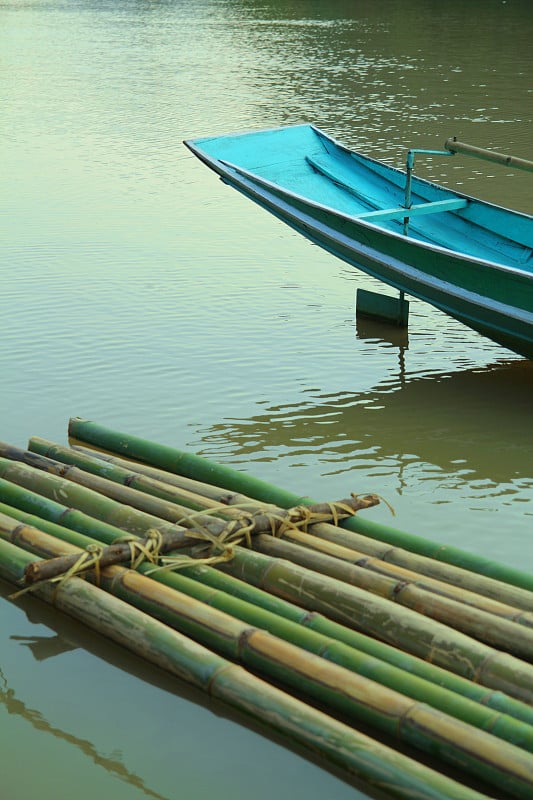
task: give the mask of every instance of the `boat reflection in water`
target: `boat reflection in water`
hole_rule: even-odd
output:
[[[409,341],[406,330],[370,320],[357,319],[357,336],[372,344],[398,348],[398,370],[369,391],[328,394],[307,391],[299,405],[269,406],[263,413],[246,420],[227,420],[211,427],[201,438],[211,453],[223,453],[240,462],[275,459],[288,453],[298,464],[314,459],[328,463],[327,474],[339,474],[366,465],[386,462],[402,466],[407,453],[410,461],[426,462],[446,471],[463,475],[469,481],[487,480],[496,483],[533,478],[531,402],[533,387],[533,362],[519,359],[501,361],[482,368],[418,376],[406,373],[404,360]]]

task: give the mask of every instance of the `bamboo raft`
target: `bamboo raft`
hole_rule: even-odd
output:
[[[69,423],[69,447],[32,437],[26,450],[0,442],[0,577],[16,586],[16,593],[30,592],[153,663],[245,713],[388,797],[466,800],[505,797],[527,800],[533,796],[533,575],[373,522],[357,513],[379,503],[377,496],[355,496],[333,503],[316,503],[220,464],[74,417]]]

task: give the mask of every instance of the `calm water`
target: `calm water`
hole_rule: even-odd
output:
[[[223,461],[310,496],[332,500],[351,492],[379,492],[395,509],[394,521],[385,505],[368,513],[375,519],[525,568],[532,568],[533,482],[532,363],[521,360],[419,302],[412,300],[409,335],[354,321],[355,288],[376,288],[378,284],[319,250],[221,183],[183,148],[182,138],[311,120],[346,143],[399,166],[408,146],[440,148],[449,135],[531,159],[533,9],[529,1],[437,2],[242,1],[0,1],[3,268],[0,301],[2,439],[22,446],[34,434],[65,443],[68,417],[78,415]],[[355,798],[366,794],[227,711],[32,600],[10,603],[4,586],[0,592],[0,739],[2,754],[2,798],[59,797],[167,798]],[[532,177],[458,158],[417,163],[417,172],[490,200],[532,212]]]

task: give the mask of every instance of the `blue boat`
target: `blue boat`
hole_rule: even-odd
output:
[[[313,125],[299,125],[259,131],[187,140],[184,144],[221,178],[317,244],[357,268],[399,290],[399,299],[358,291],[358,305],[366,314],[391,317],[399,324],[406,324],[408,306],[404,293],[423,300],[512,351],[533,360],[533,217],[467,196],[412,175],[416,153],[451,155],[463,153],[502,163],[511,168],[533,170],[532,162],[458,142],[454,139],[447,140],[444,150],[408,150],[405,172],[346,148]]]

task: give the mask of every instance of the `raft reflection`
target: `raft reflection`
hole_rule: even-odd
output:
[[[370,390],[332,394],[307,391],[298,405],[270,405],[260,414],[245,420],[225,420],[203,432],[202,440],[210,445],[223,443],[225,451],[238,461],[264,459],[268,452],[277,453],[289,450],[292,457],[313,456],[335,463],[336,474],[352,470],[362,456],[380,461],[406,455],[449,471],[468,474],[468,480],[489,480],[498,483],[524,478],[533,479],[533,431],[530,400],[533,388],[533,362],[525,360],[505,360],[482,368],[422,375],[410,374],[405,370],[405,352],[408,347],[407,331],[367,320],[357,322],[357,337],[386,343],[398,348],[398,370]],[[500,458],[504,449],[507,458]]]
[[[78,748],[95,763],[127,783],[141,790],[146,796],[160,800],[169,800],[169,798],[159,794],[146,786],[141,778],[128,770],[118,758],[107,757],[100,754],[94,745],[89,740],[83,739],[50,724],[44,716],[36,709],[28,707],[24,702],[16,696],[14,691],[9,687],[7,679],[0,666],[0,701],[5,707],[8,714],[20,716],[38,730],[49,734]],[[50,651],[45,656],[45,650],[40,651],[39,660],[58,653]],[[49,639],[56,643],[60,637],[35,637],[42,640]],[[11,639],[25,638],[12,636]],[[47,645],[43,640],[40,644]]]

